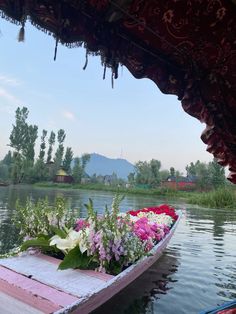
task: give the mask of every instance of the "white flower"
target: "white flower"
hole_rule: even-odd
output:
[[[57,248],[66,253],[68,250],[68,252],[74,248],[78,245],[82,254],[83,253],[87,250],[87,240],[89,231],[87,227],[85,230],[86,231],[80,230],[81,231],[70,230],[66,238],[64,239],[60,237],[57,235],[53,236],[50,241],[50,245],[56,245]]]

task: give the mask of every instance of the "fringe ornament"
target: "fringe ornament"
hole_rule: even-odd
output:
[[[57,53],[58,44],[59,40],[60,39],[56,38],[56,41],[54,53],[54,61],[56,61]]]
[[[21,27],[19,32],[18,35],[18,42],[24,42],[25,40],[25,29],[23,24],[22,27]]]
[[[107,67],[105,63],[104,65],[103,78],[103,80],[105,80],[106,74],[106,69]]]
[[[84,66],[83,65],[83,69],[84,71],[87,67],[88,63],[88,50],[86,50],[86,58]]]

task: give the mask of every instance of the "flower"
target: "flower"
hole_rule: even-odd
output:
[[[111,274],[118,274],[125,267],[135,262],[140,258],[146,255],[158,242],[162,240],[169,231],[178,217],[174,209],[168,205],[163,205],[130,211],[123,213],[118,213],[118,203],[117,199],[111,211],[106,207],[103,215],[98,216],[97,212],[93,208],[92,200],[87,207],[89,216],[85,219],[80,218],[78,219],[73,218],[68,225],[68,220],[63,213],[58,221],[58,213],[47,216],[47,229],[43,223],[38,234],[38,239],[34,239],[34,235],[37,235],[36,230],[34,233],[28,232],[32,240],[40,240],[39,243],[44,243],[51,246],[51,251],[54,255],[58,253],[55,247],[67,256],[66,265],[77,265],[75,267],[86,265]],[[52,232],[56,234],[48,240],[48,235]],[[74,264],[75,255],[78,259]],[[75,250],[70,253],[75,247]],[[29,241],[28,248],[31,241]]]
[[[66,253],[73,249],[74,248],[78,245],[82,254],[83,253],[87,250],[87,245],[86,245],[88,234],[88,228],[84,229],[86,230],[79,230],[81,231],[70,230],[65,239],[64,237],[64,239],[57,235],[53,236],[50,240],[50,246],[56,245],[57,248],[62,251]]]

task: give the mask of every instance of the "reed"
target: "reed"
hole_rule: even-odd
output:
[[[192,204],[196,204],[202,206],[210,208],[236,208],[236,193],[235,189],[229,188],[220,188],[213,191],[208,192],[204,192],[200,194],[199,193],[192,196],[188,198],[188,203]]]

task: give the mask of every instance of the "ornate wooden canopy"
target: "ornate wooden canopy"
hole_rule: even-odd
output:
[[[230,172],[229,179],[236,184],[236,7],[235,0],[66,0],[58,1],[28,0],[0,0],[0,9],[3,17],[21,25],[20,39],[23,38],[25,21],[29,18],[33,25],[53,35],[56,39],[56,51],[58,41],[71,47],[84,45],[87,50],[88,54],[100,54],[105,73],[106,67],[112,68],[112,79],[118,77],[118,65],[124,64],[136,78],[149,78],[154,81],[163,93],[177,95],[181,102],[184,110],[201,121],[206,123],[206,128],[201,137],[203,142],[207,144],[207,150],[215,156],[220,164],[224,166],[228,165]]]

